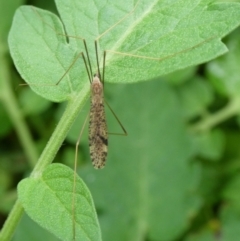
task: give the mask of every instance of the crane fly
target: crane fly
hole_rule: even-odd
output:
[[[127,132],[109,105],[104,99],[104,75],[106,55],[107,51],[104,50],[103,55],[103,62],[102,73],[101,75],[98,53],[98,41],[108,32],[133,13],[139,1],[135,4],[134,8],[116,23],[109,28],[96,38],[94,42],[95,51],[97,67],[97,71],[93,74],[92,67],[89,54],[88,47],[85,39],[81,37],[68,35],[67,34],[57,33],[59,35],[65,36],[69,38],[73,38],[80,39],[83,43],[84,48],[86,52],[80,52],[72,62],[65,72],[55,85],[56,86],[60,84],[60,83],[68,73],[80,57],[82,58],[84,63],[90,84],[91,95],[90,100],[89,125],[89,149],[90,157],[92,161],[94,168],[99,169],[103,168],[105,165],[108,152],[108,134],[127,135]],[[104,107],[105,102],[121,127],[124,133],[108,133]],[[38,10],[32,7],[33,10],[44,23],[56,32],[56,30],[52,26],[45,22]],[[81,130],[78,140],[76,144],[76,152],[75,156],[77,157],[78,153],[77,152],[80,141],[82,134]],[[83,129],[84,129],[85,124],[84,122]]]
[[[104,76],[106,56],[107,53],[119,55],[119,56],[123,55],[127,57],[142,59],[151,60],[159,62],[163,61],[184,53],[192,49],[196,48],[209,41],[216,37],[213,36],[206,40],[200,42],[193,46],[179,51],[161,58],[157,57],[153,57],[137,55],[129,53],[119,52],[111,50],[104,50],[103,55],[103,61],[102,74],[101,74],[99,65],[98,50],[98,41],[107,33],[119,24],[134,12],[140,0],[138,0],[133,9],[117,22],[111,26],[101,34],[94,40],[94,44],[96,57],[97,67],[97,71],[93,74],[89,53],[85,39],[81,37],[64,34],[58,34],[69,38],[73,38],[80,39],[83,43],[85,52],[80,52],[69,67],[68,67],[63,75],[55,85],[58,85],[63,79],[74,65],[78,58],[82,57],[87,73],[91,87],[91,106],[90,110],[89,133],[89,140],[90,156],[92,160],[93,166],[97,169],[103,168],[105,164],[108,150],[108,136],[107,127],[104,108],[104,95],[103,91],[104,83]],[[120,125],[125,135],[128,134],[124,128],[110,107],[110,109],[116,119]],[[41,15],[35,10],[40,17],[41,19]],[[79,146],[79,140],[76,145]],[[54,29],[51,25],[50,27]]]
[[[117,25],[121,22],[129,15],[134,11],[138,3],[138,1],[132,11],[127,14],[121,19],[102,34],[97,37],[94,42],[96,58],[97,66],[97,71],[93,75],[92,67],[90,59],[86,41],[84,38],[66,35],[63,35],[69,38],[77,38],[82,40],[84,46],[85,52],[80,52],[73,61],[62,76],[55,85],[58,85],[64,78],[71,69],[76,62],[78,58],[82,57],[86,70],[89,79],[91,92],[90,103],[90,112],[85,120],[77,141],[75,151],[74,172],[72,204],[72,212],[73,234],[73,240],[76,240],[76,229],[75,224],[76,220],[76,216],[75,212],[76,208],[76,176],[77,170],[78,148],[83,131],[88,118],[89,116],[89,147],[90,157],[92,161],[94,168],[99,169],[103,168],[105,166],[108,150],[108,134],[127,135],[127,133],[125,129],[112,109],[109,105],[104,99],[104,75],[106,55],[106,51],[103,52],[103,61],[102,74],[100,71],[98,53],[98,48],[97,44],[100,38]],[[121,127],[124,133],[108,133],[104,106],[105,102]],[[37,10],[33,8],[33,9],[41,19],[42,18],[40,14]],[[45,22],[44,20],[41,21]]]
[[[91,85],[91,106],[90,110],[89,131],[89,140],[90,156],[94,167],[98,169],[104,167],[106,160],[108,148],[108,138],[107,127],[104,108],[103,91],[103,86],[99,78],[99,74],[95,74]]]
[[[116,23],[109,28],[104,32],[97,37],[94,41],[95,51],[96,56],[97,70],[93,73],[91,63],[87,46],[86,41],[83,37],[73,36],[62,34],[58,34],[65,36],[69,38],[74,38],[82,40],[84,47],[85,51],[80,52],[69,67],[66,70],[64,74],[55,85],[58,85],[66,75],[71,69],[77,60],[81,57],[84,63],[85,67],[91,87],[91,104],[89,116],[89,142],[90,156],[92,160],[93,166],[97,169],[104,168],[106,160],[108,151],[108,136],[107,125],[105,116],[104,103],[105,105],[104,96],[104,74],[105,68],[106,54],[109,53],[120,55],[123,55],[135,58],[152,60],[159,61],[159,62],[175,56],[179,54],[187,52],[189,50],[196,48],[202,44],[214,38],[214,36],[193,46],[187,49],[180,50],[176,53],[170,54],[162,58],[153,57],[136,55],[129,53],[118,52],[109,50],[104,50],[103,55],[103,63],[102,72],[101,74],[98,53],[98,43],[99,39],[129,16],[131,14],[134,12],[139,1],[135,5],[132,10]],[[73,182],[72,211],[73,233],[73,239],[76,240],[76,216],[75,212],[76,206],[76,168],[77,164],[78,148],[85,124],[86,124],[88,118],[86,118],[80,133],[78,140],[76,144],[75,157],[74,175]],[[110,106],[106,103],[124,132],[123,135],[128,134],[124,128],[112,110]],[[35,12],[41,17],[37,10],[34,9]]]

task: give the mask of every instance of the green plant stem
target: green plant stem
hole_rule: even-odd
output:
[[[33,176],[41,174],[45,167],[50,164],[53,160],[58,151],[62,144],[65,138],[73,123],[77,117],[85,102],[88,99],[89,95],[89,85],[88,82],[85,86],[77,96],[73,98],[69,101],[66,109],[62,117],[55,130],[45,148],[39,159],[39,160],[32,173],[31,176]]]
[[[6,221],[5,222],[0,234],[0,240],[3,241],[3,240],[6,241],[12,240],[11,239],[13,235],[17,225],[24,212],[24,210],[19,200],[17,200],[14,205]]]
[[[60,121],[54,131],[46,146],[39,159],[36,165],[31,174],[32,177],[41,176],[41,175],[47,165],[48,166],[52,162],[54,158],[62,144],[66,136],[74,121],[77,117],[79,112],[83,106],[85,102],[89,96],[89,84],[87,83],[83,89],[74,97],[70,100],[64,113]],[[18,200],[14,206],[14,207],[9,215],[0,235],[0,240],[9,241],[13,235],[13,231],[16,227],[21,217],[22,213],[22,208]]]
[[[237,114],[240,113],[240,98],[235,98],[231,100],[228,105],[217,112],[208,116],[197,123],[191,127],[191,130],[196,131],[206,131],[223,122],[224,121]]]
[[[36,165],[38,157],[38,154],[34,144],[34,142],[32,138],[21,111],[15,96],[12,91],[11,84],[10,72],[8,60],[4,52],[0,51],[0,58],[1,62],[0,69],[1,91],[0,95],[1,100],[4,105],[9,117],[10,117],[11,121],[13,124],[16,131],[21,144],[27,157],[27,159],[29,163],[32,168]]]

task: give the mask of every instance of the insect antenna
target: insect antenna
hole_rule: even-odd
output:
[[[104,87],[105,73],[105,68],[106,56],[106,52],[104,49],[103,58],[103,64],[102,77],[102,81]]]
[[[95,49],[96,59],[97,65],[98,75],[100,79],[101,80],[102,80],[101,76],[100,67],[98,66],[100,66],[99,62],[98,51],[97,42],[95,39],[94,43]]]

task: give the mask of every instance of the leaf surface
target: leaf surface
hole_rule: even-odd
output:
[[[192,161],[195,155],[195,148],[192,144],[191,138],[186,127],[180,103],[174,90],[165,82],[160,80],[123,86],[105,85],[112,96],[111,106],[116,112],[122,123],[128,132],[128,136],[109,136],[109,153],[106,166],[103,170],[97,171],[90,165],[82,174],[92,193],[98,210],[100,210],[100,219],[104,240],[127,241],[134,241],[147,239],[152,240],[174,240],[186,230],[189,226],[191,218],[195,216],[201,205],[201,199],[197,191],[201,176],[201,167]],[[115,131],[114,124],[116,120],[111,121],[111,118],[107,118],[109,132]]]
[[[73,209],[72,205],[73,195],[73,171],[69,168],[60,164],[52,164],[46,168],[41,177],[32,177],[22,180],[18,187],[19,198],[27,214],[39,224],[54,234],[62,240],[66,240],[73,241]],[[75,206],[76,218],[74,223],[75,227],[76,237],[75,235],[76,240],[101,240],[101,234],[91,195],[87,188],[81,179],[77,176],[76,187],[76,204]]]
[[[239,25],[240,13],[240,4],[234,3],[209,3],[209,1],[191,0],[180,0],[162,1],[153,0],[125,1],[106,3],[102,1],[70,1],[56,0],[57,7],[64,25],[66,33],[60,20],[54,15],[49,12],[27,6],[20,7],[15,16],[9,38],[10,51],[16,66],[23,79],[39,94],[48,99],[55,101],[62,101],[74,97],[85,85],[89,85],[89,80],[87,76],[86,66],[80,53],[84,52],[87,59],[86,51],[81,38],[86,39],[93,74],[97,72],[97,65],[94,40],[98,40],[98,53],[101,70],[103,65],[103,50],[107,50],[105,77],[106,81],[128,83],[150,79],[162,75],[190,66],[205,62],[226,52],[228,48],[219,40]],[[75,37],[69,37],[69,43],[64,34]],[[55,84],[60,80],[59,86]],[[86,87],[84,93],[89,91]],[[75,62],[76,56],[80,56]],[[124,21],[119,21],[125,17]]]

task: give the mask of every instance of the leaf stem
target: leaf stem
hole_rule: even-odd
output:
[[[234,97],[236,98],[231,99],[227,106],[226,106],[217,112],[208,116],[197,123],[191,127],[191,131],[192,130],[196,132],[201,131],[206,131],[223,122],[224,121],[237,114],[240,113],[240,98]]]
[[[72,124],[77,117],[79,112],[83,106],[89,95],[89,84],[87,83],[81,91],[76,95],[69,100],[67,107],[60,121],[54,131],[46,146],[39,159],[36,165],[31,174],[32,177],[40,176],[46,167],[52,162],[63,142]],[[6,241],[10,240],[19,221],[23,213],[23,209],[21,205],[17,199],[14,207],[9,215],[7,220],[0,234],[0,240],[4,240]]]
[[[51,164],[54,158],[62,144],[75,119],[76,119],[85,102],[89,96],[89,84],[87,83],[81,91],[73,98],[69,100],[67,107],[61,119],[48,142],[40,157],[38,162],[33,171],[31,174],[31,176],[41,175],[42,171],[44,170],[47,165]]]
[[[14,205],[7,219],[4,224],[2,229],[0,233],[0,240],[9,241],[11,240],[17,225],[24,212],[24,210],[19,200],[17,200]]]

